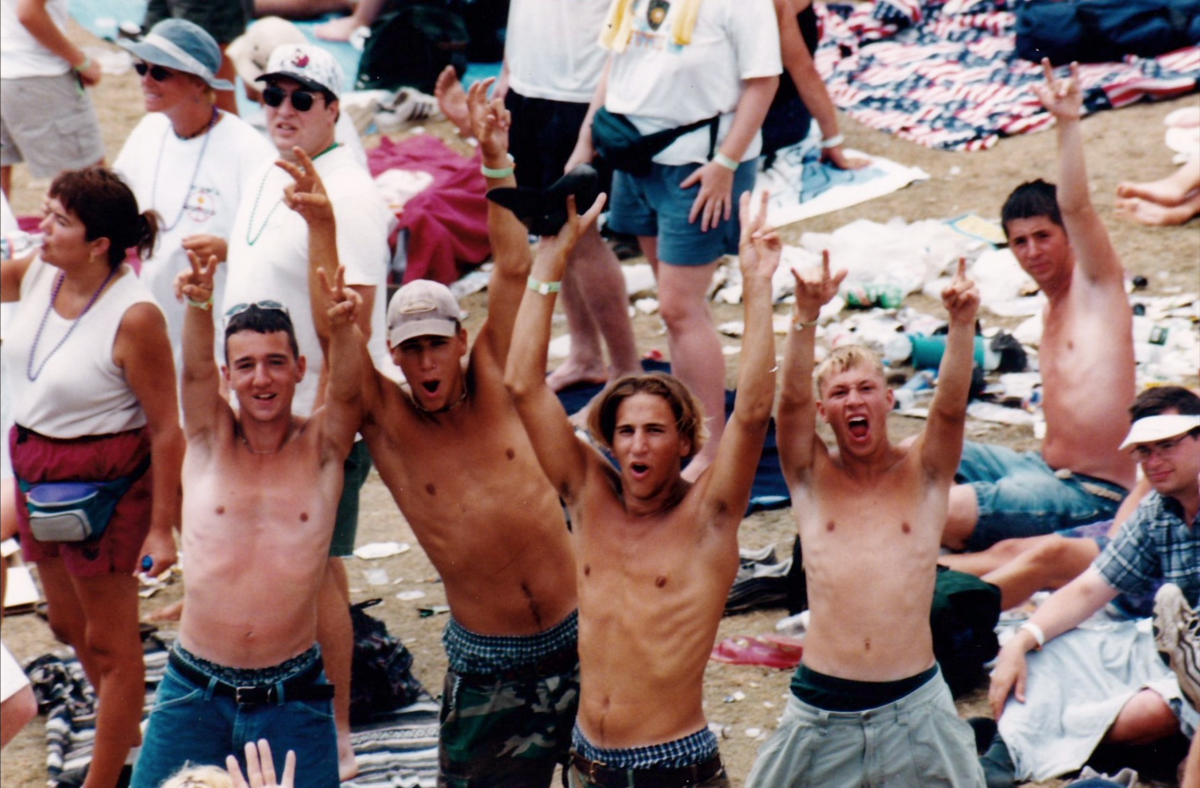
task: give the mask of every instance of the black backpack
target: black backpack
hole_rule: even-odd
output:
[[[383,600],[376,598],[350,606],[354,637],[354,645],[351,684],[351,723],[358,724],[368,721],[373,715],[395,711],[418,701],[424,688],[411,672],[414,657],[399,640],[389,634],[384,623],[365,613],[364,609],[380,604]]]
[[[453,65],[461,79],[468,65],[467,48],[469,38],[466,24],[460,14],[439,5],[406,4],[379,17],[370,27],[370,35],[365,44],[355,84],[357,90],[379,89],[392,91],[404,87],[410,87],[432,95],[437,77],[447,65]]]

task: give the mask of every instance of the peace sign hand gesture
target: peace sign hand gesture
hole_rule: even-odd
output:
[[[174,283],[174,291],[177,301],[182,303],[185,298],[197,304],[202,303],[206,304],[212,300],[214,287],[213,281],[216,267],[219,263],[216,256],[209,256],[206,263],[202,263],[200,258],[194,251],[187,251],[190,268],[180,272]]]
[[[296,158],[296,163],[280,160],[275,163],[292,177],[293,183],[287,184],[284,189],[284,203],[303,217],[308,224],[333,221],[334,215],[331,203],[311,157],[301,147],[293,147],[293,153]]]
[[[353,289],[345,285],[345,266],[339,266],[336,275],[336,280],[331,286],[324,268],[318,270],[318,274],[330,324],[331,331],[347,326],[351,326],[356,323],[362,300],[361,295]]]
[[[767,225],[767,206],[769,194],[763,191],[757,214],[751,218],[750,211],[751,194],[745,191],[741,196],[739,210],[740,214],[741,234],[739,242],[739,261],[743,277],[760,276],[768,280],[772,278],[781,258],[782,242],[774,230]]]

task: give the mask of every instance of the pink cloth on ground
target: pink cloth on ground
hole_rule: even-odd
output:
[[[459,279],[459,264],[475,265],[484,261],[490,254],[487,225],[486,181],[480,171],[480,156],[478,152],[470,159],[457,154],[436,137],[428,134],[418,134],[396,143],[384,136],[378,147],[368,152],[368,166],[373,177],[393,168],[423,171],[433,176],[433,184],[408,201],[398,216],[397,231],[408,228],[407,268],[404,275],[404,283],[424,278],[447,284]]]

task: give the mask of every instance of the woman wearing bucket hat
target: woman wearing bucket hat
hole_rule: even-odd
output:
[[[136,194],[141,210],[156,210],[162,217],[159,239],[150,257],[143,260],[140,275],[167,314],[170,339],[179,360],[184,308],[174,299],[173,283],[178,274],[189,266],[187,251],[195,251],[203,260],[212,255],[225,260],[225,240],[229,235],[247,176],[278,154],[268,140],[237,116],[221,111],[215,104],[215,91],[233,90],[233,84],[214,76],[222,57],[215,40],[198,26],[185,20],[169,19],[158,23],[141,41],[122,44],[134,55],[148,114],[134,127],[114,165]],[[222,266],[217,277],[217,298],[223,294],[224,271]]]

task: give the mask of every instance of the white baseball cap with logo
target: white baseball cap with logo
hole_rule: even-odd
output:
[[[344,73],[340,65],[331,53],[317,45],[308,43],[295,43],[278,46],[272,52],[265,72],[256,81],[269,82],[276,78],[291,78],[308,89],[329,92],[335,99],[339,98],[344,80]]]
[[[447,286],[431,280],[419,279],[404,285],[393,295],[387,310],[388,339],[394,348],[405,341],[420,336],[433,336],[452,337],[458,333],[462,314],[456,298]]]

